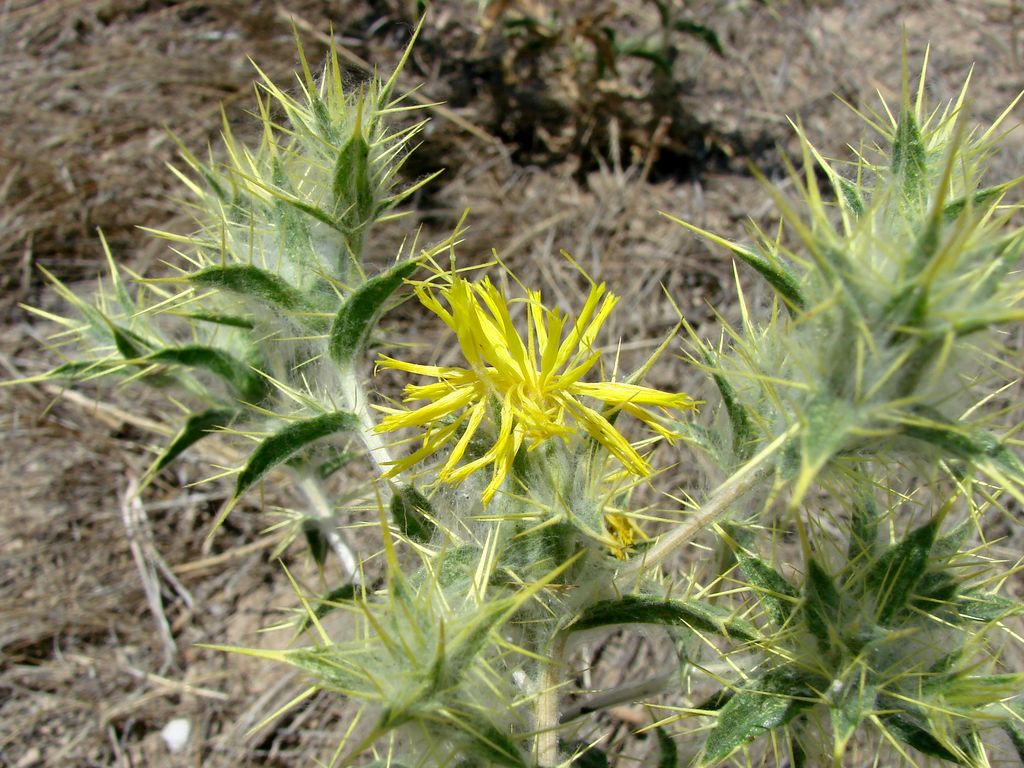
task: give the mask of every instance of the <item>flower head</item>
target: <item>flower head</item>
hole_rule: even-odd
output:
[[[581,381],[600,362],[600,353],[593,347],[596,335],[619,299],[607,291],[604,284],[592,284],[585,304],[575,320],[543,305],[539,291],[526,290],[526,334],[521,336],[512,319],[507,298],[488,278],[473,283],[447,271],[440,286],[427,281],[413,284],[420,301],[454,331],[468,367],[421,365],[381,356],[377,365],[435,379],[429,384],[408,384],[404,390],[404,402],[429,401],[416,410],[383,409],[388,413],[377,428],[381,433],[406,427],[425,427],[421,448],[395,464],[390,474],[397,474],[454,440],[454,444],[438,478],[455,483],[490,465],[493,475],[482,496],[487,504],[507,476],[521,447],[532,449],[551,438],[568,439],[582,431],[604,447],[633,475],[649,476],[651,466],[607,418],[621,410],[639,419],[668,440],[676,436],[660,422],[653,409],[694,409],[695,403],[688,395],[670,393],[631,383]],[[461,464],[471,442],[489,423],[494,443],[480,456]],[[603,402],[603,412],[585,403],[587,399]]]

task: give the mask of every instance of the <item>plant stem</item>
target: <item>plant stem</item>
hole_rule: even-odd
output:
[[[550,657],[542,672],[535,710],[535,727],[536,733],[535,748],[538,768],[553,768],[559,764],[558,735],[559,716],[558,707],[562,674],[569,635],[563,631],[558,631],[552,640]]]
[[[641,556],[632,560],[620,571],[619,579],[635,579],[644,569],[656,567],[678,548],[692,540],[695,535],[726,513],[731,505],[744,495],[767,475],[767,471],[758,467],[778,450],[799,427],[795,425],[775,439],[716,489],[700,509],[684,523],[660,538],[655,545]]]
[[[361,385],[355,370],[349,368],[341,372],[341,388],[346,407],[359,419],[361,427],[360,435],[370,457],[379,475],[383,476],[389,470],[392,460],[390,453],[382,438],[376,430],[377,425],[368,406],[368,400],[365,390]]]
[[[638,682],[626,683],[607,690],[598,692],[586,700],[574,705],[561,714],[560,722],[564,724],[578,718],[594,712],[628,702],[640,700],[663,691],[667,685],[673,678],[675,674],[667,673],[649,678]]]
[[[352,549],[346,540],[343,534],[336,525],[335,512],[333,506],[327,498],[320,483],[314,477],[307,477],[300,478],[298,483],[308,502],[313,515],[324,524],[321,530],[340,561],[344,570],[353,583],[359,583],[360,579],[358,564]]]

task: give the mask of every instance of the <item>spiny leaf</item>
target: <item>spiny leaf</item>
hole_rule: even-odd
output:
[[[239,497],[273,468],[286,461],[303,448],[312,443],[334,433],[358,429],[359,425],[358,417],[348,412],[332,412],[292,423],[262,441],[251,456],[236,480],[235,498]]]
[[[974,209],[986,209],[988,203],[997,199],[1007,190],[1007,185],[1002,184],[975,191],[972,195],[959,198],[946,204],[943,208],[942,214],[943,220],[947,223],[954,221],[968,205],[968,200]]]
[[[586,608],[570,626],[573,631],[583,631],[602,626],[621,624],[653,624],[688,627],[694,630],[714,633],[743,640],[756,640],[759,636],[756,627],[746,620],[740,619],[724,608],[697,600],[666,600],[655,596],[635,595],[626,595],[619,598],[600,601]]]
[[[810,557],[804,587],[806,621],[808,627],[817,640],[819,648],[823,650],[830,648],[832,644],[832,638],[840,634],[841,608],[841,597],[831,577],[818,563],[814,558]]]
[[[190,345],[181,347],[168,348],[154,352],[142,358],[142,362],[178,365],[206,370],[227,382],[242,400],[252,403],[258,403],[264,398],[267,388],[266,381],[246,364],[225,351],[212,347],[197,345]]]
[[[655,733],[658,741],[659,749],[659,753],[658,768],[678,768],[679,764],[679,759],[678,748],[675,742],[667,733],[663,728],[655,728]]]
[[[887,550],[871,567],[866,575],[865,583],[869,592],[878,596],[877,612],[879,624],[887,624],[907,604],[915,588],[927,569],[939,522],[934,519],[910,533],[901,541]]]
[[[193,312],[185,313],[167,312],[167,314],[183,317],[188,319],[251,330],[254,326],[253,321],[248,318],[237,316],[206,312]]]
[[[804,415],[804,422],[799,436],[800,464],[799,473],[794,482],[792,503],[795,505],[799,503],[818,474],[843,446],[851,429],[855,426],[858,420],[858,414],[849,402],[843,399],[821,396],[808,403]]]
[[[936,539],[932,549],[932,557],[937,560],[948,560],[958,553],[968,538],[976,529],[976,522],[974,518],[967,517],[946,534]]]
[[[507,768],[528,768],[520,753],[519,749],[509,735],[478,714],[462,711],[446,711],[448,722],[461,732],[488,761]]]
[[[330,647],[314,648],[313,647],[276,652],[280,660],[304,671],[319,684],[344,691],[359,690],[364,681],[358,672]]]
[[[391,499],[390,508],[392,521],[396,524],[403,535],[417,542],[424,543],[429,542],[434,530],[434,524],[429,517],[432,510],[430,501],[412,485],[402,485],[395,488]]]
[[[964,764],[959,756],[951,751],[935,736],[906,715],[897,713],[879,715],[879,720],[894,737],[926,755],[949,761],[959,765]]]
[[[300,215],[304,212],[296,203],[297,197],[279,158],[275,157],[272,162],[272,181],[278,189],[285,191],[287,195],[274,198],[274,211],[276,215],[276,229],[278,241],[288,260],[307,269],[314,269],[316,264],[309,220],[306,216]]]
[[[339,603],[350,601],[354,600],[359,594],[359,586],[353,583],[348,583],[332,590],[316,601],[317,605],[313,612],[316,619],[321,619],[337,608]],[[313,618],[306,613],[299,624],[298,631],[303,632],[313,624]]]
[[[830,709],[834,743],[834,755],[839,758],[845,750],[846,745],[860,724],[875,709],[876,690],[869,682],[861,680],[859,672],[856,668],[852,672],[853,679],[847,679],[840,693],[832,698]]]
[[[806,699],[815,697],[801,676],[779,669],[752,681],[737,692],[721,709],[715,726],[705,743],[701,766],[711,766],[726,758],[740,746],[758,736],[786,724],[810,704]]]
[[[727,240],[678,218],[662,212],[664,216],[716,244],[726,248],[732,253],[757,271],[788,304],[799,309],[805,308],[806,302],[797,277],[779,257],[771,259],[762,254]]]
[[[331,358],[341,367],[345,369],[352,367],[360,353],[364,350],[374,326],[391,294],[409,277],[418,265],[418,259],[410,259],[398,263],[387,271],[378,275],[361,285],[343,304],[337,314],[329,334],[329,350]]]
[[[1009,717],[1000,725],[1009,738],[1020,761],[1024,765],[1024,707],[1020,703],[1014,702],[1007,705],[1010,710]]]
[[[118,351],[124,358],[130,360],[145,356],[152,346],[138,335],[107,320],[108,329]]]
[[[118,362],[112,363],[108,360],[83,360],[65,363],[43,374],[42,379],[75,380],[86,377],[100,375],[109,371],[113,368],[122,368],[123,364]]]
[[[836,178],[842,199],[853,214],[858,218],[864,215],[865,208],[864,203],[858,186],[850,181],[837,175]]]
[[[333,190],[335,211],[338,216],[349,220],[352,226],[358,226],[367,220],[373,212],[374,195],[370,183],[369,162],[370,148],[361,132],[357,130],[339,152],[334,171]]]
[[[252,298],[288,311],[294,311],[302,308],[303,302],[301,293],[279,276],[252,265],[227,265],[207,268],[190,276],[189,280],[195,284],[218,288]]]
[[[903,201],[918,210],[923,206],[927,198],[927,153],[915,117],[909,108],[904,108],[899,119],[891,151],[891,170],[900,183]]]
[[[854,500],[850,524],[850,534],[848,543],[847,558],[852,567],[872,560],[878,548],[879,515],[876,502],[867,492],[862,492]]]
[[[225,409],[210,409],[190,416],[175,436],[153,463],[146,474],[151,478],[167,466],[192,445],[208,435],[218,427],[223,427],[232,423],[240,414],[236,411]]]
[[[732,449],[737,461],[741,464],[750,458],[756,445],[756,433],[750,416],[745,407],[739,400],[731,384],[725,376],[714,369],[717,364],[716,356],[710,348],[703,349],[705,361],[712,369],[712,376],[719,391],[730,422],[732,434]]]
[[[748,582],[753,588],[758,600],[764,608],[769,617],[776,626],[782,626],[788,621],[798,597],[798,591],[782,576],[761,559],[751,556],[739,556],[738,562]]]
[[[318,567],[322,568],[325,562],[329,546],[327,539],[319,522],[314,520],[307,519],[302,522],[302,531],[311,554]]]
[[[998,621],[1009,616],[1021,613],[1024,609],[1024,605],[1019,601],[1006,598],[993,594],[974,591],[960,595],[955,603],[959,615],[963,618],[975,621],[986,622]]]

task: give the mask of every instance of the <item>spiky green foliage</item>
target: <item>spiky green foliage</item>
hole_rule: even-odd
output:
[[[182,146],[183,170],[172,168],[188,190],[197,230],[188,236],[157,232],[175,247],[174,276],[145,279],[131,273],[135,287],[128,286],[104,241],[110,271],[93,302],[84,301],[51,276],[52,282],[78,314],[75,318],[48,317],[65,326],[54,349],[71,359],[40,379],[80,381],[111,375],[165,389],[186,410],[181,428],[151,465],[150,478],[206,435],[216,432],[238,434],[254,442],[250,458],[238,471],[234,502],[275,467],[287,468],[310,494],[313,517],[332,519],[332,510],[323,504],[322,482],[361,441],[377,461],[384,460],[379,441],[365,439],[370,420],[359,367],[381,314],[419,262],[452,242],[416,253],[415,245],[393,266],[367,263],[365,255],[375,224],[402,215],[393,209],[429,179],[403,185],[398,174],[425,119],[395,129],[396,119],[413,112],[394,91],[403,60],[388,80],[373,79],[357,89],[346,88],[336,52],[331,53],[320,77],[313,77],[300,45],[301,74],[295,96],[274,84],[260,70],[256,93],[263,138],[254,149],[237,142],[225,117],[222,136],[224,160],[201,161]]]
[[[1024,318],[1020,304],[1024,283],[1013,269],[1024,247],[1024,232],[1012,225],[1015,208],[1003,202],[1019,179],[986,187],[985,170],[1007,112],[984,132],[970,128],[965,108],[967,85],[955,102],[928,112],[922,86],[913,102],[907,93],[897,111],[865,116],[879,143],[863,147],[852,162],[843,164],[823,158],[798,128],[804,169],[791,175],[799,204],[767,186],[783,215],[778,235],[759,234],[755,248],[731,243],[681,221],[683,225],[724,246],[765,278],[779,299],[768,325],[756,326],[745,310],[742,328],[728,330],[719,347],[728,347],[728,355],[695,338],[696,362],[712,372],[732,422],[732,438],[718,460],[733,468],[780,435],[788,435],[777,464],[797,506],[822,472],[848,474],[867,464],[927,455],[960,464],[1015,487],[1024,477],[1022,465],[970,410],[987,380],[999,380],[990,360],[1000,352],[1001,329]]]
[[[792,764],[916,764],[925,757],[962,765],[985,765],[995,723],[1012,733],[1018,719],[1010,706],[1024,691],[1024,678],[1005,649],[1015,643],[1012,616],[1019,606],[998,595],[995,586],[1016,572],[1017,564],[1001,564],[987,533],[1004,492],[1019,499],[1024,470],[1012,448],[1016,405],[984,408],[1006,379],[1004,329],[1022,318],[1023,279],[1015,270],[1024,247],[1024,231],[1014,224],[1018,206],[1005,202],[1019,179],[992,184],[984,177],[1008,110],[985,131],[969,127],[966,85],[956,100],[932,112],[924,105],[925,71],[914,99],[907,81],[899,108],[863,116],[877,138],[847,163],[827,160],[797,127],[804,169],[791,175],[797,202],[768,187],[783,217],[777,234],[756,233],[756,246],[740,245],[679,222],[728,250],[765,280],[775,298],[768,318],[757,320],[741,294],[742,323],[713,345],[691,334],[691,359],[708,371],[721,396],[720,430],[692,431],[693,441],[729,472],[751,477],[743,489],[761,488],[762,505],[721,531],[734,556],[719,572],[751,600],[733,607],[754,619],[763,636],[727,651],[737,675],[728,675],[702,709],[717,713],[698,760],[704,766],[786,759]]]

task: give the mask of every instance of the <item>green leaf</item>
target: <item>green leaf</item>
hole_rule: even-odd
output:
[[[240,414],[236,411],[225,409],[210,409],[190,416],[178,432],[153,463],[146,474],[149,478],[161,471],[191,446],[208,435],[219,427],[223,427],[232,423]]]
[[[832,647],[832,639],[841,634],[841,597],[831,577],[814,559],[810,557],[804,587],[806,624],[817,641],[820,649],[825,650]]]
[[[119,353],[127,360],[133,360],[146,355],[148,351],[152,349],[152,345],[136,334],[115,324],[104,317],[110,333]]]
[[[676,20],[673,24],[674,29],[699,40],[706,45],[719,56],[724,56],[724,50],[720,41],[715,31],[707,26],[694,22],[686,20]]]
[[[856,567],[873,560],[878,548],[878,536],[880,520],[876,502],[867,491],[858,495],[854,501],[850,524],[850,532],[847,555],[848,567]]]
[[[943,615],[949,607],[953,606],[953,600],[960,583],[952,573],[945,571],[929,571],[924,574],[916,586],[914,596],[911,603],[917,609],[935,615]]]
[[[910,533],[900,542],[883,553],[867,572],[865,580],[868,592],[877,596],[877,612],[879,624],[888,624],[908,602],[916,586],[926,572],[938,527],[938,521],[934,519]]]
[[[1016,702],[1012,702],[1006,706],[1011,710],[1007,718],[1001,725],[1002,728],[1009,738],[1017,754],[1020,761],[1024,766],[1024,706]]]
[[[288,311],[294,311],[302,308],[304,303],[301,293],[279,276],[251,265],[227,265],[207,268],[190,276],[189,280],[196,284],[221,289],[260,301]]]
[[[865,208],[863,200],[861,196],[859,187],[852,182],[837,175],[835,177],[842,199],[851,212],[858,218],[863,216]]]
[[[369,218],[373,211],[374,195],[370,182],[369,163],[370,148],[359,129],[357,122],[357,131],[346,143],[339,152],[334,171],[333,182],[334,209],[339,219],[347,219],[350,226],[359,226]]]
[[[942,213],[943,220],[947,223],[954,221],[968,206],[968,200],[973,209],[985,209],[988,203],[995,201],[1007,190],[1007,185],[1001,184],[975,191],[971,196],[959,198],[946,204],[943,208]]]
[[[320,684],[344,691],[361,690],[365,683],[362,674],[355,665],[348,664],[342,656],[331,646],[295,649],[276,652],[280,660],[304,671]]]
[[[338,471],[346,466],[361,455],[358,451],[351,450],[341,450],[337,454],[320,464],[317,468],[317,473],[322,480],[325,480]]]
[[[471,579],[482,552],[479,547],[472,545],[462,545],[451,549],[442,549],[432,561],[429,573],[436,578],[438,587],[445,590],[459,583],[466,584]],[[416,573],[421,577],[427,576],[429,572],[425,569],[421,569]]]
[[[749,459],[757,445],[756,434],[752,420],[746,409],[739,400],[730,382],[721,373],[714,370],[717,365],[716,354],[709,348],[702,349],[704,359],[708,366],[712,368],[712,376],[719,391],[730,422],[732,434],[732,449],[738,462],[742,463]]]
[[[915,117],[909,108],[905,107],[901,113],[894,138],[891,154],[891,170],[900,183],[903,201],[919,211],[927,201],[927,163],[926,148],[921,136]]]
[[[659,753],[658,768],[678,768],[679,764],[679,757],[678,748],[675,742],[667,733],[664,729],[659,727],[654,729],[658,741],[659,749]]]
[[[765,611],[774,624],[781,627],[788,621],[799,595],[797,591],[789,582],[766,563],[758,558],[751,556],[739,556],[738,561],[739,565]]]
[[[945,535],[938,538],[932,548],[932,557],[937,560],[948,560],[957,554],[968,538],[976,529],[976,520],[971,517],[967,517]]]
[[[1019,601],[1006,598],[990,593],[972,591],[960,595],[956,601],[956,609],[961,617],[970,620],[984,622],[999,621],[1009,616],[1018,614],[1024,611],[1024,605]]]
[[[43,375],[45,379],[69,380],[74,381],[90,377],[105,375],[115,370],[124,369],[124,363],[108,360],[82,360],[62,364]]]
[[[302,522],[302,531],[311,554],[318,567],[322,568],[325,562],[327,554],[329,550],[329,544],[321,526],[318,521],[307,519]]]
[[[891,713],[892,714],[879,715],[879,719],[888,731],[896,738],[926,755],[949,761],[959,765],[964,764],[959,756],[951,751],[936,737],[905,714]]]
[[[237,498],[250,488],[272,469],[286,461],[303,448],[310,444],[334,433],[359,429],[359,419],[349,412],[335,412],[317,416],[292,423],[262,441],[250,457],[237,479],[234,497]]]
[[[316,265],[310,223],[303,213],[308,213],[306,204],[295,194],[294,189],[279,158],[274,157],[272,161],[271,178],[276,189],[270,191],[274,196],[274,207],[277,240],[288,261],[307,270],[315,269]],[[334,226],[333,221],[329,221],[330,226]],[[276,194],[278,189],[283,194]]]
[[[790,672],[778,670],[769,673],[738,690],[719,712],[717,722],[706,741],[700,766],[711,766],[726,758],[742,745],[760,735],[782,726],[789,722],[811,703],[806,699],[817,699],[803,678]]]
[[[863,720],[875,710],[876,690],[872,685],[862,680],[859,669],[854,668],[844,681],[844,686],[840,693],[832,698],[830,709],[834,743],[834,755],[842,755],[847,743]]]
[[[395,488],[391,499],[390,508],[392,521],[396,524],[403,535],[417,542],[426,543],[431,539],[435,526],[429,516],[432,511],[430,501],[412,485],[402,485]]]
[[[527,768],[527,764],[523,759],[515,743],[509,735],[478,714],[461,711],[446,710],[440,713],[470,741],[480,754],[493,763],[508,768]]]
[[[334,589],[316,600],[316,607],[312,613],[318,621],[337,608],[339,603],[355,600],[360,593],[359,586],[353,583],[348,583]],[[299,633],[303,632],[313,624],[313,618],[305,614],[298,626]]]
[[[141,360],[146,363],[168,364],[203,369],[227,382],[242,400],[251,403],[258,403],[266,396],[268,382],[248,365],[226,352],[217,348],[198,345],[189,345],[181,347],[168,348],[151,353]]]
[[[583,631],[602,626],[621,624],[652,624],[687,627],[696,631],[708,632],[749,641],[759,639],[759,634],[755,626],[747,621],[734,616],[730,611],[715,605],[696,600],[666,600],[655,596],[635,595],[626,595],[619,598],[600,601],[586,608],[570,626],[573,631]]]
[[[800,456],[800,469],[793,488],[793,504],[799,503],[819,473],[842,448],[852,428],[856,426],[858,419],[858,413],[846,399],[827,397],[817,397],[807,405],[799,438]]]
[[[182,317],[188,319],[251,330],[254,326],[253,321],[248,318],[236,316],[205,312],[191,312],[187,313],[167,312],[166,314]]]
[[[724,247],[759,273],[785,301],[789,305],[798,309],[804,309],[806,302],[798,278],[792,273],[788,265],[778,257],[767,256],[725,239],[678,218],[662,212],[662,215],[718,245]]]
[[[387,271],[378,275],[364,283],[346,299],[337,314],[329,334],[329,352],[332,359],[341,367],[346,369],[353,366],[359,354],[364,350],[372,331],[390,296],[416,268],[419,263],[417,259],[410,259],[397,264]]]

